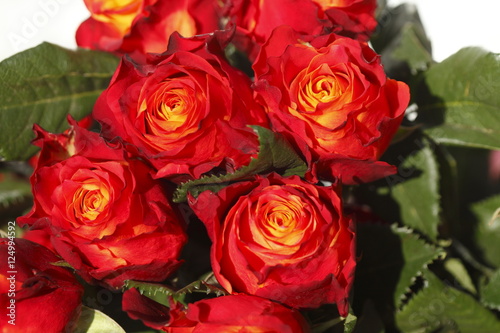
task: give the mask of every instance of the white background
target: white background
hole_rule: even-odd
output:
[[[440,61],[466,46],[479,46],[494,52],[500,53],[500,0],[477,0],[473,1],[457,0],[387,0],[392,5],[407,2],[416,4],[427,32],[432,42],[435,60]],[[75,32],[79,24],[89,16],[82,0],[2,0],[0,4],[0,60],[44,41],[48,41],[66,47],[75,48],[76,44],[74,38]]]

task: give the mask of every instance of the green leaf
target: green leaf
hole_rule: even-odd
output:
[[[35,122],[50,132],[62,132],[67,126],[66,117],[69,112],[77,121],[90,113],[97,97],[106,88],[118,62],[115,56],[101,52],[86,50],[71,51],[49,43],[44,43],[36,47],[17,54],[5,60],[0,63],[0,123],[2,127],[0,134],[0,159],[11,160],[25,160],[35,153],[36,147],[30,145],[30,140],[34,138],[32,127]]]
[[[158,294],[160,295],[171,296],[175,300],[184,304],[184,295],[194,293],[213,294],[217,296],[227,295],[226,291],[214,285],[207,283],[206,281],[200,280],[195,281],[184,287],[176,291],[160,284],[127,280],[124,284],[124,289],[136,288],[140,293],[168,307],[168,303],[159,301],[155,296]],[[164,297],[165,301],[168,297]]]
[[[123,289],[127,289],[136,288],[141,294],[165,306],[169,307],[168,296],[175,296],[175,291],[163,285],[155,283],[142,282],[129,280],[126,280],[124,284]],[[175,299],[183,304],[183,300],[179,297]]]
[[[371,299],[378,311],[388,311],[388,313],[381,313],[381,317],[386,317],[402,305],[410,286],[414,284],[415,277],[421,274],[427,265],[435,260],[444,256],[444,250],[429,244],[422,240],[408,228],[402,228],[377,225],[358,224],[357,229],[358,243],[358,255],[360,259],[357,266],[354,290],[354,300],[358,313],[364,305],[365,300]]]
[[[500,96],[498,92],[500,88],[500,59],[498,55],[479,48],[464,48],[442,62],[433,66],[423,74],[423,81],[419,88],[414,91],[413,95],[419,107],[417,121],[427,126],[426,132],[438,143],[490,149],[500,149]]]
[[[477,226],[475,234],[475,242],[481,251],[482,255],[487,262],[495,267],[500,268],[500,217],[496,217],[495,213],[500,207],[500,194],[478,203],[474,204],[471,208],[477,219]]]
[[[439,167],[430,142],[424,138],[418,140],[421,149],[413,151],[402,163],[398,168],[399,174],[389,179],[398,182],[392,187],[391,196],[399,205],[402,222],[403,224],[421,232],[432,240],[436,240],[438,233],[438,228],[440,221]]]
[[[500,270],[496,270],[493,274],[487,281],[482,283],[480,288],[481,294],[481,302],[486,306],[493,309],[500,310]]]
[[[396,235],[398,235],[401,241],[401,246],[404,262],[396,288],[394,293],[396,305],[401,306],[406,294],[410,291],[409,287],[414,283],[416,277],[419,276],[427,265],[437,259],[441,259],[445,257],[445,251],[442,249],[429,244],[422,240],[408,228],[397,228],[393,225],[393,230]]]
[[[435,332],[446,331],[467,333],[484,332],[500,332],[500,322],[495,315],[485,308],[470,295],[444,283],[429,270],[423,274],[426,282],[424,289],[418,292],[401,311],[396,314],[396,321],[399,328],[402,332]]]
[[[433,61],[428,45],[429,43],[421,24],[417,24],[409,22],[404,25],[401,32],[401,35],[398,47],[393,52],[393,57],[406,62],[413,73],[420,71],[426,70]]]
[[[418,11],[414,4],[404,3],[395,7],[387,6],[382,9],[378,19],[379,24],[376,32],[370,40],[375,49],[381,56],[384,68],[389,77],[406,81],[417,71],[426,69],[432,61],[431,50],[431,43],[427,37],[419,16]]]
[[[0,173],[0,211],[11,206],[24,202],[26,200],[31,198],[31,185],[28,180],[21,178],[16,177],[10,173]]]
[[[460,197],[458,169],[458,164],[454,156],[449,151],[447,146],[441,145],[436,145],[434,150],[439,166],[440,181],[441,209],[441,237],[447,239],[452,238],[456,229],[461,216],[459,206],[460,208]]]
[[[257,174],[267,173],[275,171],[285,177],[295,175],[303,176],[307,170],[307,165],[297,154],[286,140],[279,134],[265,128],[258,126],[251,126],[257,134],[259,138],[259,152],[256,159],[252,159],[248,166],[243,167],[233,173],[227,174],[220,176],[209,176],[187,182],[179,186],[174,194],[173,201],[179,203],[187,200],[187,193],[189,192],[195,197],[200,193],[206,190],[210,190],[216,192],[228,185],[229,182],[237,181],[247,179]]]
[[[74,333],[107,333],[111,332],[116,333],[125,333],[125,330],[117,324],[114,320],[98,310],[83,306],[81,314],[78,320],[76,329],[75,329]]]

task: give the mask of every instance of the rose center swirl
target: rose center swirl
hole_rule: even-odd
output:
[[[200,109],[203,97],[194,87],[191,81],[184,77],[177,77],[162,81],[153,92],[143,99],[139,107],[137,116],[139,121],[143,123],[145,135],[158,144],[159,140],[166,143],[172,141],[174,141],[198,130],[201,115]]]
[[[262,193],[256,201],[248,207],[249,224],[240,227],[240,236],[246,243],[250,245],[255,253],[274,258],[277,256],[282,258],[294,256],[303,248],[304,243],[308,243],[308,238],[316,229],[317,222],[311,209],[306,200],[296,195],[283,191],[281,187],[269,186],[269,193]]]
[[[337,100],[342,97],[348,88],[349,84],[349,80],[344,73],[333,71],[328,65],[324,64],[310,72],[306,73],[304,72],[299,75],[297,80],[292,84],[296,86],[297,109],[306,113],[315,113],[320,105],[328,105],[331,103],[336,103]]]
[[[99,214],[103,212],[109,204],[110,198],[109,190],[103,185],[98,183],[95,179],[91,179],[82,183],[80,188],[75,191],[73,197],[73,210],[76,218],[84,223],[92,223],[98,218]]]

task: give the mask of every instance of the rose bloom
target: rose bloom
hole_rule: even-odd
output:
[[[233,43],[248,54],[252,62],[255,58],[260,47],[269,37],[273,29],[281,25],[288,25],[301,34],[308,36],[327,34],[333,32],[361,40],[366,41],[377,24],[375,18],[376,0],[225,0],[224,15],[228,17],[230,22],[234,22],[237,27],[236,35]]]
[[[187,312],[182,317],[180,316],[168,327],[164,327],[163,331],[171,333],[224,333],[228,332],[257,333],[305,333],[310,332],[306,321],[298,311],[290,309],[284,306],[269,300],[258,297],[246,295],[230,295],[199,301],[188,305]]]
[[[78,29],[76,35],[77,44],[82,47],[120,53],[136,53],[143,54],[147,52],[161,53],[166,49],[169,36],[176,31],[186,37],[212,32],[219,28],[219,7],[216,0],[178,0],[174,1],[156,0],[127,0],[123,1],[109,0],[83,0],[92,16],[82,23]]]
[[[214,273],[222,287],[231,293],[238,292],[264,297],[283,303],[294,308],[313,308],[324,304],[337,303],[340,314],[346,316],[348,308],[347,297],[353,281],[355,262],[355,245],[352,221],[342,214],[341,200],[335,188],[311,185],[296,176],[289,178],[282,178],[276,174],[272,174],[266,178],[257,177],[254,181],[236,183],[225,188],[216,194],[209,191],[202,192],[197,199],[190,198],[190,204],[197,215],[205,224],[212,242],[211,262]]]
[[[48,333],[69,332],[74,330],[81,311],[81,299],[83,295],[83,288],[68,269],[52,265],[61,260],[54,253],[40,245],[24,239],[5,239],[0,239],[0,302],[2,317],[0,328],[0,332],[25,333],[33,333],[44,332]],[[10,267],[9,262],[13,264],[14,268]]]
[[[378,55],[365,43],[331,34],[306,41],[300,40],[300,36],[289,27],[283,26],[276,29],[270,38],[264,45],[254,65],[256,76],[255,90],[259,93],[257,97],[265,107],[275,131],[282,133],[305,155],[312,153],[314,161],[319,162],[318,169],[325,176],[338,177],[349,183],[355,182],[360,165],[359,161],[366,161],[383,170],[385,163],[375,163],[386,149],[399,126],[409,101],[409,89],[405,83],[387,78]],[[370,178],[370,172],[365,170],[365,176]]]
[[[211,51],[219,48],[217,35],[190,39],[184,39],[174,34],[168,52],[160,56],[151,56],[146,64],[139,65],[126,59],[122,60],[109,86],[98,99],[94,108],[93,115],[102,125],[102,135],[108,139],[118,137],[138,147],[139,153],[151,162],[158,170],[157,177],[171,177],[178,176],[196,178],[217,167],[227,170],[233,170],[249,163],[251,157],[256,155],[258,148],[258,141],[256,135],[247,125],[264,123],[267,119],[262,109],[253,99],[249,78],[231,66],[222,58]]]
[[[41,156],[53,156],[53,160],[41,158],[31,178],[34,206],[28,214],[17,219],[20,225],[29,224],[31,228],[44,230],[50,234],[50,240],[56,252],[76,270],[87,282],[102,281],[103,285],[120,289],[125,279],[161,281],[168,277],[180,264],[178,258],[182,247],[186,241],[184,226],[178,214],[170,205],[164,184],[152,179],[149,167],[139,159],[129,157],[127,153],[119,147],[112,148],[97,134],[73,125],[74,138],[64,141],[38,128],[35,144],[42,148]],[[59,142],[73,142],[56,150],[59,154],[51,155],[44,150],[53,148]],[[65,148],[69,157],[57,159]]]

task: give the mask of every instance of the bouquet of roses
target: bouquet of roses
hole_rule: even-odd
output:
[[[407,4],[394,8],[375,0],[328,1],[324,0],[84,0],[91,16],[75,32],[80,49],[73,51],[45,43],[0,62],[3,81],[0,85],[0,168],[0,206],[4,237],[0,242],[1,332],[432,332],[500,332],[500,283],[498,195],[481,201],[499,190],[498,154],[488,151],[500,148],[500,99],[494,92],[500,70],[499,57],[477,48],[467,48],[439,64],[432,60],[430,45],[415,9]],[[466,173],[469,167],[480,165],[485,172]]]

